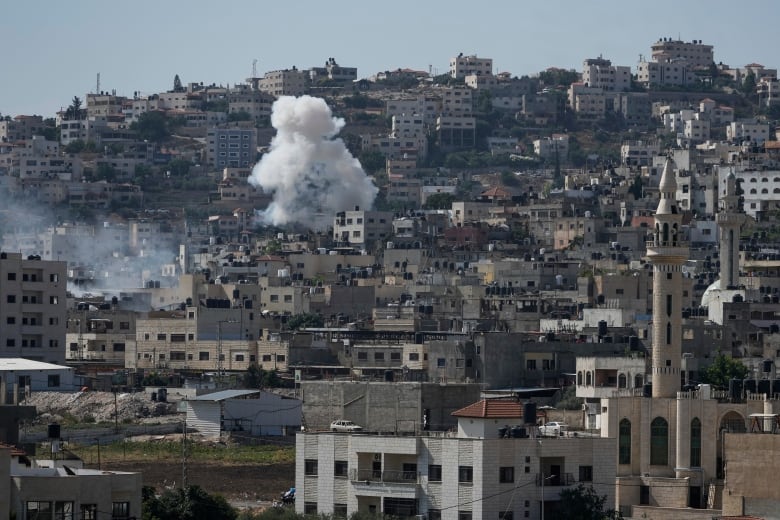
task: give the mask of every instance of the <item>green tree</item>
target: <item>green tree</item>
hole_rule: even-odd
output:
[[[743,379],[748,376],[749,369],[740,361],[732,358],[722,353],[718,353],[711,364],[702,372],[700,378],[702,382],[722,388],[728,388],[730,379]]]
[[[290,317],[287,322],[287,327],[292,330],[313,327],[324,327],[324,319],[322,315],[310,313],[302,313]]]
[[[386,159],[384,155],[377,151],[363,151],[358,158],[363,169],[368,173],[373,173],[384,170],[386,165]]]
[[[157,497],[155,489],[145,486],[142,491],[142,520],[236,520],[239,514],[221,495],[211,495],[198,486],[192,485],[182,489],[167,490]]]
[[[563,488],[560,492],[560,500],[557,505],[556,518],[564,518],[568,520],[616,520],[624,518],[619,512],[611,509],[605,509],[607,499],[606,495],[600,496],[596,493],[592,486],[586,486],[581,483],[573,488]]]
[[[449,209],[452,207],[452,203],[456,200],[454,195],[449,193],[436,193],[427,197],[424,207],[426,209]]]
[[[100,181],[104,180],[108,182],[113,182],[117,177],[117,172],[115,168],[109,164],[102,161],[97,167],[97,171],[95,173],[94,180]]]
[[[80,153],[84,151],[85,145],[84,141],[80,140],[75,140],[68,143],[65,147],[65,152],[69,154],[76,154]]]
[[[154,142],[159,142],[165,140],[169,135],[168,129],[165,116],[161,112],[153,111],[143,113],[139,116],[138,121],[131,124],[131,130],[136,131],[140,139]]]
[[[636,175],[631,186],[629,187],[628,192],[634,196],[635,200],[639,200],[643,198],[643,183],[640,175]]]
[[[185,177],[189,173],[191,162],[184,159],[172,159],[165,167],[166,172],[170,172],[171,177]]]
[[[173,87],[173,91],[176,92],[180,92],[184,90],[182,84],[182,83],[178,74],[176,74],[174,78]]]
[[[744,79],[741,87],[741,91],[748,96],[755,94],[756,90],[756,78],[754,72],[751,70],[749,70]]]
[[[82,119],[82,108],[81,110],[82,102],[78,96],[74,96],[70,106],[66,109],[65,118],[69,120],[75,120]]]

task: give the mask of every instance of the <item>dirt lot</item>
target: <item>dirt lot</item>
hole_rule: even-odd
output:
[[[195,485],[199,485],[209,492],[223,495],[232,502],[241,501],[269,503],[294,484],[295,477],[294,464],[278,464],[265,466],[249,465],[230,465],[215,463],[189,462],[187,468],[187,483]],[[153,463],[147,462],[119,461],[103,466],[109,469],[119,471],[140,471],[143,475],[143,484],[155,487],[159,491],[169,487],[180,486],[182,475],[182,466],[169,463]]]

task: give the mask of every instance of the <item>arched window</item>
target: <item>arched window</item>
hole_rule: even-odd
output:
[[[631,464],[631,424],[629,420],[624,418],[619,422],[619,464]]]
[[[750,191],[750,194],[757,194],[757,190],[754,188],[753,187]]]
[[[587,371],[586,374],[586,386],[591,386],[592,384],[592,376],[590,371]]]
[[[698,418],[694,418],[691,422],[690,441],[690,467],[701,467],[701,423]]]
[[[664,419],[660,417],[656,417],[651,424],[650,453],[650,465],[668,465],[668,422]]]
[[[774,188],[773,191],[773,193],[778,194],[776,193],[780,193],[780,188]]]
[[[761,191],[762,194],[768,194],[769,192],[767,188],[763,188]]]
[[[755,178],[750,178],[749,182],[752,183],[756,183],[757,181],[757,179]]]
[[[761,182],[764,183],[768,182],[768,178],[765,177],[761,179]]]
[[[618,388],[626,388],[627,386],[627,382],[626,375],[621,373],[618,377]]]
[[[666,343],[667,345],[671,344],[671,326],[670,322],[667,322],[666,331]]]
[[[641,374],[637,374],[634,379],[634,388],[642,388],[643,386],[643,378]]]
[[[577,376],[577,385],[581,387],[583,382],[582,371],[578,371]]]
[[[668,223],[664,223],[662,227],[662,240],[665,246],[668,243],[669,239],[669,228]]]

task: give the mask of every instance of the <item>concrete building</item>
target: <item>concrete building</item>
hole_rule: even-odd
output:
[[[760,122],[755,120],[744,120],[740,121],[732,121],[726,128],[727,139],[739,143],[747,141],[751,144],[762,144],[769,139],[769,124]]]
[[[467,76],[473,75],[482,76],[487,76],[492,75],[492,70],[493,60],[489,58],[480,58],[475,55],[470,55],[466,56],[461,53],[457,57],[450,58],[449,70],[451,78],[463,79]]]
[[[254,164],[257,154],[257,130],[253,127],[248,128],[232,127],[213,127],[208,130],[206,152],[209,166],[216,169],[250,167]]]
[[[552,136],[539,139],[533,141],[534,151],[535,154],[542,158],[547,159],[555,158],[556,154],[563,163],[568,156],[569,146],[569,136],[566,134],[553,134]]]
[[[599,58],[586,59],[583,63],[582,76],[582,80],[587,86],[592,87],[600,88],[608,92],[617,92],[629,90],[631,85],[631,69],[627,66],[613,66],[610,60],[599,57]]]
[[[519,426],[524,421],[522,405],[514,400],[489,399],[477,402],[452,413],[458,424],[456,431],[423,430],[415,435],[324,433],[299,433],[296,439],[296,509],[297,513],[349,515],[356,513],[392,515],[446,520],[511,518],[556,518],[556,505],[561,491],[579,483],[593,486],[598,495],[607,495],[607,504],[613,501],[614,488],[609,481],[615,469],[615,439],[572,437],[538,439],[528,435],[535,430],[536,417],[532,418],[527,428]]]
[[[263,78],[258,81],[258,89],[277,97],[284,96],[300,96],[306,93],[309,81],[308,74],[304,71],[298,70],[295,66],[291,69],[287,69],[271,71],[265,73]]]
[[[353,211],[348,211],[337,213],[333,226],[333,239],[340,243],[351,245],[365,245],[383,241],[391,236],[393,216],[392,212],[362,210],[357,208]]]
[[[692,84],[697,78],[687,62],[682,60],[668,62],[640,61],[637,67],[637,81],[641,84],[647,87],[654,86],[686,86]]]
[[[0,322],[4,324],[0,332],[0,344],[4,347],[0,357],[21,357],[32,360],[58,364],[65,364],[66,298],[66,262],[41,260],[39,256],[30,256],[25,259],[21,254],[1,252],[0,257]]]
[[[324,67],[313,67],[309,69],[310,78],[312,83],[317,83],[321,81],[325,81],[334,82],[338,84],[350,84],[357,79],[357,67],[345,67],[338,64],[335,59],[331,57],[326,62]]]
[[[141,517],[141,497],[142,479],[140,473],[121,472],[102,469],[84,469],[81,460],[31,460],[22,452],[10,447],[0,447],[0,495],[0,514],[4,517],[22,518],[95,519],[106,517],[118,520],[128,520]]]
[[[659,63],[667,62],[675,60],[685,60],[690,67],[694,67],[709,68],[714,62],[713,46],[709,45],[703,44],[701,40],[694,40],[687,42],[670,38],[661,38],[651,46],[651,55],[652,61]]]
[[[584,83],[579,82],[577,83],[572,83],[568,91],[568,99],[569,105],[579,118],[600,118],[604,116],[606,112],[606,95],[604,91],[601,87],[592,87],[588,86]]]

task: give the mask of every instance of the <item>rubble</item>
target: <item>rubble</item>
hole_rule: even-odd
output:
[[[176,417],[176,403],[153,402],[149,395],[143,392],[133,393],[117,393],[115,402],[115,394],[111,392],[79,391],[81,392],[34,392],[19,404],[30,406],[35,406],[38,413],[34,423],[43,424],[54,422],[73,421],[81,423],[90,423],[113,422],[115,418],[115,408],[118,422],[122,423],[135,422],[142,422],[146,419],[153,419],[159,421],[161,417],[167,416]]]

